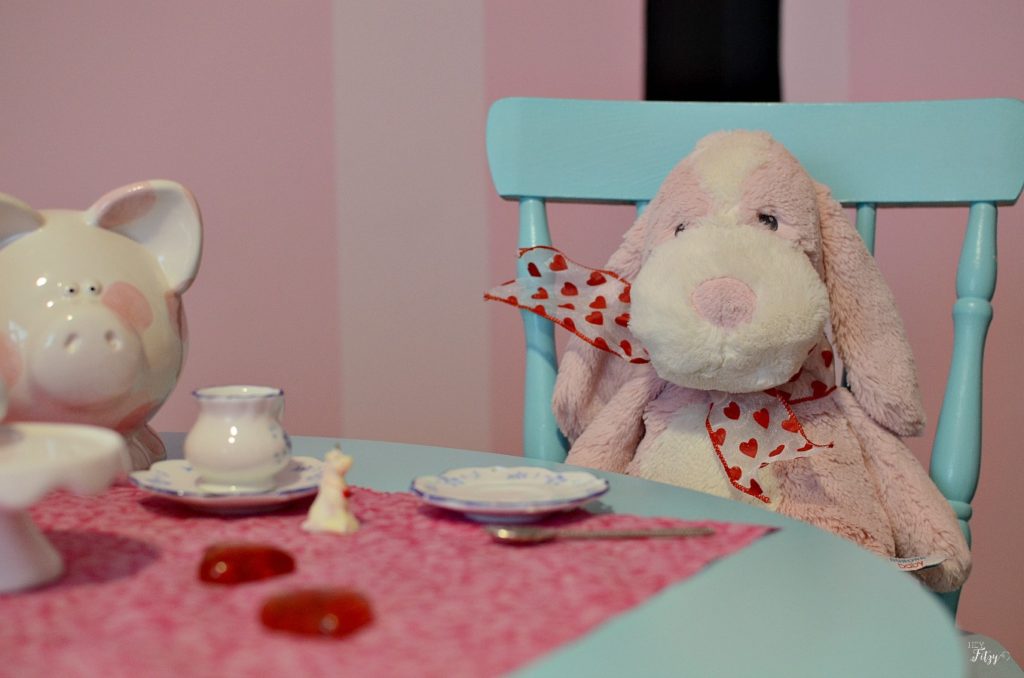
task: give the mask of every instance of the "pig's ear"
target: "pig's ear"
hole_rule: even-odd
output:
[[[202,230],[199,209],[191,193],[178,183],[165,180],[154,180],[121,187],[104,195],[87,211],[87,220],[94,225],[123,235],[143,245],[154,255],[162,268],[172,289],[180,294],[190,286],[197,274],[202,248]]]
[[[18,199],[8,195],[0,193],[0,248],[4,247],[17,238],[38,228],[45,222],[43,215]]]

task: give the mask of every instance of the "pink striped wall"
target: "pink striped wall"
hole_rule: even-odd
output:
[[[643,96],[643,2],[611,0],[561,0],[557,2],[530,0],[523,2],[487,2],[485,16],[485,105],[507,96],[536,96],[605,99],[637,99]],[[491,395],[491,439],[486,443],[491,450],[518,454],[522,447],[521,425],[523,354],[520,316],[505,305],[490,304],[486,308],[494,359],[489,366],[493,387]],[[580,262],[603,262],[634,217],[629,208],[553,205],[548,213],[553,239]],[[492,191],[488,201],[489,262],[495,284],[514,274],[518,218],[517,207],[498,198]]]
[[[88,3],[20,3],[4,5],[0,19],[0,91],[4,92],[0,128],[0,189],[40,208],[85,208],[106,191],[141,179],[168,178],[183,182],[196,194],[205,222],[205,246],[200,275],[184,299],[192,343],[179,387],[154,422],[161,429],[185,429],[197,414],[189,392],[200,385],[243,382],[281,385],[288,395],[289,421],[301,432],[340,434],[338,272],[336,265],[330,3],[309,1],[301,12],[286,3],[239,0],[140,3],[129,0],[99,0]]]
[[[0,140],[0,189],[40,207],[85,207],[110,188],[142,178],[171,177],[193,188],[206,221],[206,247],[200,277],[185,298],[193,342],[180,386],[154,422],[164,430],[186,429],[196,414],[188,392],[199,385],[242,381],[281,384],[288,393],[287,427],[294,433],[375,437],[510,452],[520,449],[521,345],[516,314],[482,304],[478,293],[511,272],[516,226],[515,208],[496,199],[487,180],[482,135],[487,106],[498,97],[518,95],[637,99],[642,94],[643,0],[488,0],[484,2],[398,0],[283,3],[272,0],[183,0],[169,5],[101,0],[90,3],[9,3],[0,22],[0,91],[5,92]],[[797,100],[836,100],[1023,95],[1020,0],[786,0],[784,88]],[[977,566],[962,605],[962,623],[1001,638],[1018,658],[1024,656],[1024,620],[1015,607],[1024,592],[1014,563],[1022,556],[1015,487],[1016,452],[1017,386],[1024,376],[1014,343],[1024,332],[1021,273],[1013,266],[1024,254],[1022,208],[1004,210],[999,243],[1002,261],[986,378],[986,458],[974,518]],[[906,316],[933,419],[937,412],[937,385],[945,375],[951,288],[921,297],[919,283],[955,262],[963,215],[908,211],[882,219],[879,238],[880,260]],[[557,207],[550,212],[557,242],[583,261],[603,261],[633,217],[627,209]],[[436,271],[422,262],[454,259],[465,265]],[[914,448],[926,459],[927,443]]]
[[[458,0],[418,1],[337,2],[334,7],[337,194],[342,355],[340,391],[345,404],[343,433],[348,436],[473,448],[488,447],[490,421],[487,325],[481,297],[488,280],[486,210],[489,188],[484,157],[483,44],[483,6]]]

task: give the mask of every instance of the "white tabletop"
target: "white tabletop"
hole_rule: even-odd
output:
[[[599,502],[619,513],[766,524],[783,528],[601,626],[597,630],[520,670],[519,676],[747,676],[768,677],[961,676],[967,672],[963,644],[949,614],[917,580],[874,555],[834,535],[761,509],[672,486],[611,473],[593,472],[609,480],[611,489]],[[342,448],[355,459],[349,482],[383,491],[407,491],[413,477],[465,466],[524,465],[563,469],[564,465],[518,457],[427,446],[342,439]],[[337,439],[292,436],[294,455],[322,457]],[[180,458],[182,434],[164,434],[169,457]]]

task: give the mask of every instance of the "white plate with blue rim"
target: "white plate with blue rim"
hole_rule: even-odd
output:
[[[194,468],[186,460],[166,460],[155,463],[147,470],[132,472],[129,477],[130,482],[145,491],[157,496],[201,510],[214,513],[256,513],[276,509],[296,500],[313,495],[318,491],[322,472],[322,462],[314,457],[291,457],[288,466],[276,475],[274,489],[260,492],[223,490],[215,492],[204,489]]]
[[[515,467],[492,466],[488,467],[471,467],[448,470],[438,475],[421,476],[414,479],[410,488],[425,504],[461,513],[471,520],[490,523],[523,523],[536,521],[553,513],[575,509],[605,494],[609,488],[608,481],[587,472],[579,471],[559,472],[544,468],[523,466]]]

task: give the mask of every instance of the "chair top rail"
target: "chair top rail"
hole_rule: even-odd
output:
[[[701,137],[715,130],[742,129],[766,130],[786,146],[818,181],[827,185],[842,204],[870,203],[882,205],[1015,203],[1024,185],[1024,100],[1000,99],[817,104],[665,102],[511,98],[497,101],[490,110],[487,126],[487,148],[493,181],[499,194],[508,199],[535,197],[556,201],[626,203],[650,200],[671,168],[689,152]]]

